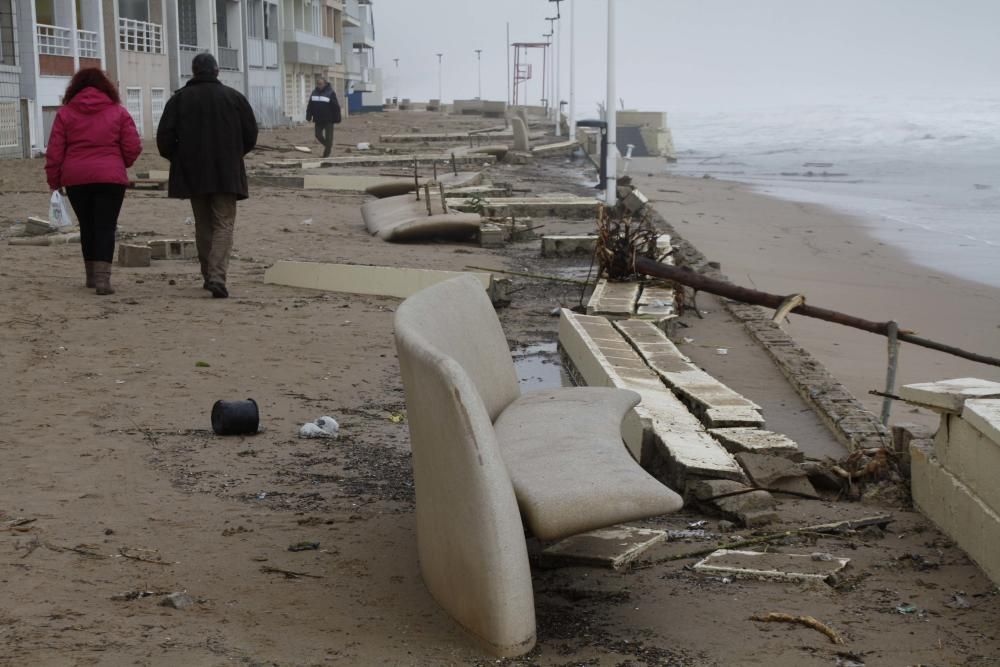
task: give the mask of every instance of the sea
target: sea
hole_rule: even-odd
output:
[[[956,100],[921,99],[869,100],[865,102],[743,111],[671,112],[669,120],[678,160],[666,168],[671,173],[736,181],[752,185],[756,190],[779,198],[820,204],[853,215],[865,225],[872,236],[901,250],[913,261],[930,269],[1000,288],[1000,98]]]

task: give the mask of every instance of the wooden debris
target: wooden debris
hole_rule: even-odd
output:
[[[761,622],[781,622],[799,624],[815,630],[825,635],[833,644],[844,644],[843,639],[834,631],[828,626],[811,616],[794,616],[783,613],[772,612],[766,615],[757,615],[751,616],[750,620]]]
[[[314,578],[318,579],[323,578],[321,575],[317,575],[301,572],[292,571],[265,565],[260,568],[260,571],[264,573],[275,573],[284,575],[287,578],[292,579],[302,577]]]

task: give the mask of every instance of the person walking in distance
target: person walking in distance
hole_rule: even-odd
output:
[[[321,75],[316,77],[316,87],[311,94],[306,111],[306,120],[315,123],[315,137],[324,147],[323,157],[326,158],[330,156],[333,144],[334,124],[340,123],[342,119],[340,106],[334,90],[328,81]]]
[[[258,127],[250,104],[241,93],[222,84],[218,79],[219,68],[216,59],[210,53],[200,53],[192,60],[192,80],[171,96],[164,108],[157,131],[157,145],[160,155],[170,161],[168,197],[190,199],[195,220],[196,242],[204,287],[216,298],[228,298],[227,271],[233,240],[237,202],[248,198],[248,181],[243,158],[256,146]]]
[[[110,279],[114,253],[117,222],[129,181],[126,170],[135,162],[142,150],[142,144],[132,117],[121,104],[116,87],[99,68],[85,68],[77,72],[71,80],[63,97],[63,103],[54,120],[46,152],[46,176],[51,191],[65,189],[78,220],[87,287],[95,288],[98,295],[114,294]]]

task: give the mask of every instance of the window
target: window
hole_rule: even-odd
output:
[[[278,5],[271,3],[266,3],[264,17],[264,39],[270,41],[278,41]]]
[[[152,88],[150,92],[152,120],[154,129],[158,127],[158,124],[162,115],[165,104],[165,89],[161,88]]]
[[[247,16],[248,36],[252,38],[260,39],[262,35],[261,27],[262,15],[262,3],[258,0],[251,0],[247,8]]]
[[[35,0],[36,23],[47,25],[56,25],[54,0]]]
[[[179,37],[179,43],[183,45],[194,46],[198,46],[197,12],[195,0],[179,0],[178,7]]]
[[[140,136],[144,135],[143,122],[143,100],[142,89],[137,87],[128,87],[126,90],[126,108],[132,117]]]
[[[0,0],[0,64],[14,66],[17,64],[16,57],[14,24],[11,4],[12,0]]]
[[[7,148],[19,146],[19,115],[17,102],[0,102],[0,148]]]
[[[229,47],[228,32],[228,25],[227,4],[227,0],[216,0],[216,23],[218,43],[220,47]]]
[[[119,11],[120,17],[145,22],[149,22],[149,7],[148,0],[119,0]]]

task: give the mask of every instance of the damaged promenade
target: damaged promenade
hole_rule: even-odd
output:
[[[621,297],[612,283],[594,297],[579,283],[594,278],[590,252],[543,251],[543,236],[581,236],[595,233],[594,168],[562,147],[536,153],[513,143],[562,144],[538,126],[520,138],[499,130],[496,119],[401,110],[349,117],[337,130],[333,160],[323,164],[292,147],[310,144],[311,127],[265,132],[250,159],[251,198],[239,206],[229,300],[220,304],[202,290],[198,268],[179,242],[176,260],[139,258],[134,266],[113,268],[117,295],[99,300],[82,287],[78,245],[8,246],[24,219],[44,214],[48,200],[41,160],[0,162],[1,233],[0,422],[0,664],[435,664],[496,664],[429,595],[418,566],[407,410],[392,332],[400,299],[369,274],[347,291],[303,288],[303,274],[275,279],[279,263],[330,263],[486,274],[523,390],[551,388],[575,380],[591,384],[627,382],[637,367],[660,386],[671,417],[638,414],[640,436],[625,439],[633,455],[686,500],[677,513],[628,522],[630,533],[528,544],[538,641],[528,654],[498,664],[582,665],[993,665],[1000,659],[1000,601],[996,584],[948,537],[912,506],[901,466],[845,486],[829,462],[848,467],[851,423],[862,452],[877,440],[901,455],[907,449],[861,418],[832,430],[760,343],[784,335],[776,324],[750,334],[744,317],[707,293],[664,325],[632,326],[620,310],[663,307],[664,293]],[[147,145],[120,219],[121,245],[194,238],[188,203],[167,199],[155,181],[167,166]],[[406,221],[441,216],[445,239],[407,243],[413,226],[379,223],[388,212],[366,190],[408,190],[415,177],[421,193]],[[256,399],[263,429],[254,436],[216,437],[208,419],[214,400]],[[655,220],[676,261],[700,269],[705,260],[666,216]],[[338,439],[299,439],[298,427],[325,414],[341,423]],[[679,432],[718,453],[663,456]],[[671,178],[672,197],[713,197],[699,180]],[[668,423],[652,450],[643,427]],[[814,618],[818,624],[776,621],[769,614]],[[642,548],[623,554],[617,544],[629,538]],[[749,196],[718,187],[719,198]],[[427,144],[398,139],[424,134]],[[635,354],[627,363],[609,349]]]

